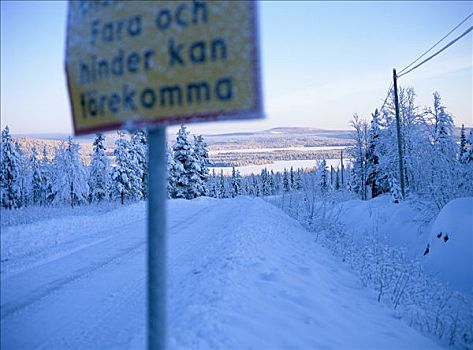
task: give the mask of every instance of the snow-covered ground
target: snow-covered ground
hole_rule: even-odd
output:
[[[362,287],[358,279],[327,251],[314,242],[313,235],[276,207],[259,199],[239,197],[226,200],[200,199],[191,201],[173,200],[168,202],[169,248],[168,264],[169,280],[169,344],[174,348],[377,348],[433,349],[439,345],[408,326],[374,298],[372,291]],[[35,348],[48,349],[145,348],[145,204],[139,203],[97,215],[64,216],[22,225],[2,227],[1,349]],[[17,237],[30,237],[30,243],[26,244],[27,239]]]

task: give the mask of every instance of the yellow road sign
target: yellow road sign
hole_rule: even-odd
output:
[[[165,125],[187,122],[226,119],[258,118],[263,116],[262,108],[256,10],[256,4],[252,1],[137,1],[104,0],[100,1],[70,1],[68,11],[66,54],[65,64],[74,125],[75,135],[127,127],[147,126],[152,124]]]

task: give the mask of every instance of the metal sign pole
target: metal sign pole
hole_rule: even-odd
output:
[[[167,164],[165,127],[151,129],[148,132],[148,167],[149,171],[148,192],[148,257],[147,261],[148,275],[148,350],[165,349],[166,345],[166,233]]]

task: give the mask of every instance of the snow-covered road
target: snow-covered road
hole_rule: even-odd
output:
[[[178,348],[278,348],[287,347],[312,348],[436,348],[436,344],[392,316],[391,312],[378,303],[371,292],[361,287],[356,278],[314,241],[312,235],[281,211],[260,199],[241,197],[227,200],[200,199],[192,201],[174,200],[168,202],[169,216],[169,247],[168,266],[169,288],[169,345]],[[11,253],[8,261],[2,263],[1,294],[1,349],[41,348],[48,349],[145,348],[145,206],[140,204],[96,217],[96,227],[89,225],[90,217],[74,218],[75,230],[88,238],[86,242],[78,238],[48,250],[41,246],[41,254],[29,250],[28,257]],[[2,235],[16,235],[15,230],[32,231],[38,228],[56,230],[57,219],[45,221],[2,230]],[[113,220],[113,226],[104,226],[107,220]],[[22,267],[9,270],[7,266]]]

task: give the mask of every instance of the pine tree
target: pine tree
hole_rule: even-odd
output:
[[[290,172],[290,187],[291,189],[295,189],[296,187],[295,181],[294,170],[292,166],[291,165]]]
[[[338,190],[340,189],[341,185],[340,180],[340,176],[341,170],[337,169],[335,172],[335,189]]]
[[[435,138],[434,143],[439,151],[440,152],[449,158],[455,157],[456,152],[456,145],[453,134],[454,126],[453,120],[450,114],[446,110],[444,106],[439,106],[439,112],[437,118],[437,125]]]
[[[43,192],[43,175],[41,171],[40,163],[37,157],[37,151],[35,146],[33,146],[31,155],[30,160],[30,164],[32,173],[31,182],[31,192],[32,190],[31,198],[33,205],[40,205],[44,203],[45,194]]]
[[[52,204],[54,199],[53,180],[54,180],[53,175],[53,171],[52,166],[48,159],[48,153],[45,145],[43,148],[43,154],[42,158],[40,162],[40,167],[42,176],[41,191],[43,195],[42,201],[42,205],[48,205]]]
[[[87,180],[87,175],[86,170],[79,155],[79,145],[73,142],[70,136],[66,145],[63,142],[57,150],[53,161],[54,165],[54,186],[53,184],[54,200],[55,203],[65,203],[71,205],[73,207],[86,201],[89,191]]]
[[[372,115],[372,119],[370,128],[369,133],[368,145],[366,157],[367,165],[367,185],[371,190],[371,197],[374,198],[379,194],[378,177],[378,163],[379,165],[378,147],[380,130],[379,125],[379,112],[377,108]]]
[[[401,190],[397,180],[394,177],[390,179],[390,183],[392,200],[395,203],[399,203],[401,199]]]
[[[473,129],[470,131],[468,139],[466,141],[466,151],[463,157],[463,162],[468,164],[472,163],[473,165]]]
[[[358,114],[355,114],[351,123],[352,126],[355,130],[353,136],[355,143],[349,150],[353,158],[352,187],[355,193],[359,194],[362,199],[367,199],[367,190],[366,186],[367,172],[367,166],[366,155],[367,149],[368,129],[368,125],[366,121],[359,118]]]
[[[132,147],[131,142],[125,138],[123,132],[119,131],[119,137],[115,142],[115,148],[114,152],[116,165],[112,171],[113,190],[112,194],[114,198],[119,198],[122,205],[126,199],[133,200],[138,200],[142,198],[141,174],[136,170],[139,168],[137,159],[131,149]]]
[[[289,176],[288,172],[287,171],[285,167],[283,174],[283,191],[285,192],[289,192],[291,190]]]
[[[177,185],[180,175],[183,171],[183,169],[181,163],[177,164],[174,160],[173,152],[172,149],[167,151],[167,157],[168,180],[168,194],[170,198],[177,198]]]
[[[232,168],[231,188],[231,196],[234,197],[241,195],[241,177],[239,171],[235,169],[234,165]]]
[[[319,171],[319,175],[320,179],[319,183],[322,193],[326,193],[327,192],[329,187],[328,178],[328,173],[326,168],[327,166],[326,160],[324,159],[323,159],[320,164],[318,169]]]
[[[9,209],[21,207],[21,192],[20,183],[21,163],[20,156],[15,149],[13,141],[10,135],[8,126],[6,126],[2,132],[1,153],[0,186],[1,194],[1,200],[2,206]]]
[[[132,134],[131,141],[131,149],[132,155],[135,159],[136,166],[135,173],[139,177],[140,181],[140,196],[142,199],[146,199],[148,194],[148,161],[147,157],[148,149],[148,145],[146,131],[142,130],[137,130]]]
[[[465,135],[465,128],[463,123],[461,129],[460,142],[459,149],[458,158],[461,163],[464,163],[465,155],[466,154],[468,153],[466,136]]]
[[[88,183],[90,192],[89,193],[89,202],[100,202],[109,197],[110,185],[109,181],[110,177],[110,161],[105,153],[106,149],[104,143],[106,138],[101,134],[97,134],[93,143],[93,150]]]
[[[212,169],[212,172],[209,180],[208,181],[208,186],[209,196],[214,198],[218,198],[217,179],[216,172],[215,174],[215,169]]]
[[[294,187],[292,187],[296,190],[301,190],[303,186],[302,180],[303,170],[299,168],[298,167],[296,174],[295,172],[294,181]]]
[[[200,169],[199,168],[198,174],[201,180],[202,188],[200,195],[204,195],[208,192],[207,188],[207,184],[209,176],[209,170],[210,162],[208,153],[207,146],[201,134],[194,138],[194,153]]]
[[[15,142],[15,148],[16,152],[19,156],[20,162],[20,167],[22,170],[19,175],[20,199],[20,206],[25,207],[30,203],[30,195],[32,191],[30,187],[31,183],[31,175],[30,158],[24,150],[23,150],[18,142]]]
[[[200,174],[202,172],[199,162],[194,153],[193,147],[189,141],[189,133],[183,124],[177,134],[176,142],[173,147],[174,162],[177,164],[176,169],[180,169],[180,172],[176,174],[177,179],[176,182],[176,198],[192,199],[202,195],[205,191],[204,186]]]
[[[267,196],[271,195],[271,185],[270,174],[266,168],[265,168],[261,170],[261,176],[260,174],[261,182],[261,193],[263,196]]]
[[[223,170],[221,170],[219,178],[218,193],[218,198],[227,198],[227,193],[226,189],[225,180],[223,172]]]

